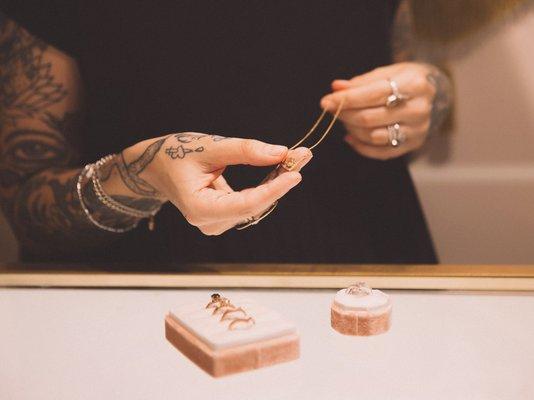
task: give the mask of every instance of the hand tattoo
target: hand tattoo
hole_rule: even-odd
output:
[[[184,132],[186,133],[182,133],[174,134],[173,136],[178,142],[186,144],[192,143],[193,141],[197,141],[204,138],[209,137],[215,142],[221,141],[229,138],[217,135],[208,134],[192,133]]]
[[[141,156],[137,159],[130,163],[127,163],[122,152],[119,159],[116,164],[122,179],[126,186],[133,192],[139,195],[149,197],[157,197],[159,194],[155,188],[143,179],[138,176],[152,161],[161,148],[168,136],[158,140],[147,147]]]
[[[185,158],[187,154],[195,152],[203,152],[205,148],[201,146],[194,149],[185,148],[183,145],[180,145],[176,147],[171,146],[166,148],[165,152],[170,158],[174,159],[178,158],[181,159]]]
[[[198,141],[204,138],[211,138],[213,142],[218,142],[228,138],[216,135],[201,134],[191,133],[180,133],[172,135],[180,144],[179,146],[170,146],[165,149],[165,153],[172,159],[183,159],[188,155],[186,154],[203,152],[206,148],[204,146],[200,146],[193,148],[183,146],[183,144],[190,144],[196,141]]]
[[[431,85],[432,84],[435,89],[435,94],[432,105],[430,120],[429,134],[431,135],[439,131],[449,114],[452,101],[452,86],[448,77],[436,67],[431,66],[432,72],[427,74],[427,79]]]

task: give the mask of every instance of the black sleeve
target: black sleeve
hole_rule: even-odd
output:
[[[80,48],[79,3],[75,0],[0,0],[0,10],[7,18],[12,20],[40,39],[66,53],[73,57],[77,56]]]

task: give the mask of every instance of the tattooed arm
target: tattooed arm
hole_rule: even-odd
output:
[[[111,239],[112,235],[97,229],[89,223],[78,202],[75,185],[80,171],[75,143],[82,133],[82,114],[81,83],[76,64],[74,60],[30,34],[5,16],[0,13],[0,203],[13,228],[23,248],[37,254],[56,254],[79,251],[90,245],[96,245]],[[85,187],[86,202],[96,217],[115,226],[125,226],[136,221],[112,211],[98,203],[90,187]],[[154,199],[132,198],[121,199],[140,208],[152,206]]]
[[[75,61],[32,35],[0,13],[0,203],[24,250],[47,259],[58,259],[67,254],[83,254],[85,250],[113,240],[117,235],[99,229],[90,222],[80,206],[75,185],[81,170],[75,145],[83,131],[82,85]],[[234,193],[221,174],[227,164],[273,165],[282,161],[287,153],[287,147],[270,145],[253,140],[232,138],[224,141],[221,136],[187,133],[181,133],[148,140],[126,149],[102,168],[101,179],[104,190],[116,200],[139,210],[153,210],[169,199],[189,221],[207,234],[220,234],[238,222],[265,209],[300,181],[299,172],[284,174],[256,188]],[[91,184],[84,184],[83,198],[94,219],[104,225],[119,228],[132,225],[137,219],[116,212],[103,205],[96,197]]]
[[[336,110],[342,99],[344,99],[344,110],[340,115],[340,120],[344,122],[348,133],[344,139],[355,151],[367,157],[381,160],[385,160],[401,156],[422,147],[430,133],[438,131],[449,112],[452,100],[451,84],[447,76],[437,67],[421,60],[416,60],[415,43],[411,18],[410,4],[408,0],[401,0],[392,31],[392,45],[395,64],[377,68],[365,74],[353,77],[348,80],[337,80],[332,83],[333,93],[324,97],[321,102],[322,107],[332,112]],[[403,103],[393,108],[386,107],[387,98],[393,93],[388,80],[392,80],[396,83],[400,93],[408,97]],[[393,134],[400,139],[395,143]]]

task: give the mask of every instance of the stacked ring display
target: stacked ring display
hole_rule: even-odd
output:
[[[246,311],[241,307],[237,307],[230,302],[230,300],[225,297],[221,297],[217,292],[211,295],[211,301],[206,305],[205,309],[213,308],[212,316],[222,312],[220,322],[227,320],[231,321],[227,328],[230,330],[238,329],[240,323],[242,324],[241,328],[249,328],[256,323],[255,322],[254,318],[248,315]]]
[[[265,367],[299,358],[300,350],[300,339],[295,324],[285,319],[275,311],[246,298],[235,299],[235,303],[218,293],[213,293],[208,303],[203,300],[177,306],[168,312],[165,318],[165,337],[173,346],[189,359],[213,377],[219,377]]]

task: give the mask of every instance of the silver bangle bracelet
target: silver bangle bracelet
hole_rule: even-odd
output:
[[[94,191],[99,201],[109,208],[115,211],[131,217],[141,219],[148,218],[149,220],[148,226],[150,230],[154,230],[155,223],[154,218],[161,208],[161,205],[152,210],[148,211],[139,210],[126,205],[119,202],[106,193],[100,181],[99,172],[100,168],[113,159],[116,155],[109,155],[102,158],[92,165],[88,174],[92,181]]]
[[[94,168],[93,164],[87,164],[79,174],[76,187],[77,191],[78,198],[82,209],[89,221],[94,225],[103,230],[114,233],[124,233],[129,231],[133,229],[137,226],[139,221],[137,221],[129,227],[124,228],[120,228],[110,227],[100,223],[92,216],[83,199],[82,191],[83,181],[84,177],[88,177],[89,172]]]

